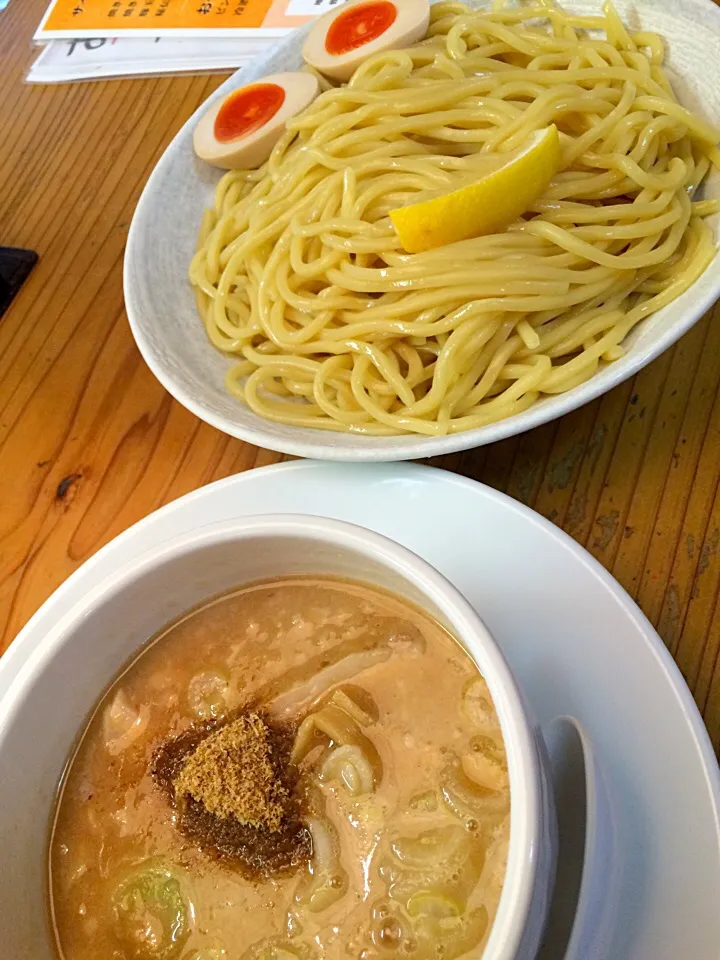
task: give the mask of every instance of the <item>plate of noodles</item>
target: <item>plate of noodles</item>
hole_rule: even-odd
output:
[[[720,11],[711,0],[585,0],[501,2],[432,2],[427,36],[407,47],[379,52],[360,63],[348,82],[329,80],[302,60],[308,28],[295,31],[268,53],[226,81],[180,131],[157,165],[140,199],[130,231],[125,260],[125,296],[131,328],[146,362],[167,390],[198,417],[229,434],[280,452],[317,458],[359,461],[413,459],[471,448],[517,434],[574,410],[635,374],[687,331],[720,296],[720,150]],[[315,99],[288,120],[265,162],[224,172],[197,157],[192,140],[202,116],[231,101],[229,94],[290,70],[314,73],[318,80]],[[433,238],[412,251],[401,221]],[[533,196],[543,149],[554,165]]]

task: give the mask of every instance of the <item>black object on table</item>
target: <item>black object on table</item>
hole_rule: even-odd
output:
[[[0,318],[4,314],[38,259],[38,254],[33,251],[19,248],[0,247]]]

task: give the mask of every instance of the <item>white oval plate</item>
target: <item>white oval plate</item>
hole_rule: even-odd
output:
[[[601,369],[590,381],[564,394],[546,398],[525,412],[489,426],[446,437],[426,438],[415,436],[375,438],[277,424],[260,418],[224,390],[224,376],[232,361],[209,345],[187,277],[203,210],[212,204],[214,186],[221,173],[196,159],[192,147],[192,129],[209,104],[229,91],[263,75],[300,68],[303,31],[295,31],[270,52],[230,77],[182,128],[156,166],[139,201],[129,233],[125,260],[124,293],[131,329],[145,361],[163,386],[186,408],[221,431],[266,448],[303,457],[351,461],[391,461],[433,456],[480,446],[525,431],[574,410],[626,380],[667,349],[707,311],[720,294],[720,255],[690,290],[668,307],[637,326],[626,340],[627,356]],[[615,0],[619,12],[632,27],[653,29],[669,39],[669,69],[682,101],[720,124],[720,9],[710,0]],[[599,11],[602,0],[566,0],[566,8],[585,13]],[[706,189],[707,195],[720,194],[720,177],[715,176]],[[717,237],[718,217],[712,223]]]
[[[451,579],[476,608],[504,652],[541,725],[562,713],[576,717],[588,731],[617,812],[618,887],[611,892],[620,909],[614,931],[588,960],[717,960],[720,934],[720,771],[697,708],[672,658],[644,615],[608,573],[567,535],[524,506],[485,486],[440,470],[406,464],[356,467],[304,462],[266,467],[220,481],[183,497],[146,518],[112,541],[62,585],[25,627],[0,662],[0,697],[49,625],[114,569],[163,541],[214,522],[250,515],[281,512],[319,515],[358,523],[392,538],[418,553]],[[560,960],[561,954],[549,943],[542,957]]]

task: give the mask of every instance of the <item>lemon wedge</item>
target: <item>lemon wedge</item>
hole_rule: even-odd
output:
[[[553,125],[535,133],[525,148],[507,155],[487,156],[492,168],[481,179],[448,193],[390,211],[390,217],[406,251],[416,253],[470,238],[499,232],[520,217],[545,191],[560,165],[560,142],[557,128]]]

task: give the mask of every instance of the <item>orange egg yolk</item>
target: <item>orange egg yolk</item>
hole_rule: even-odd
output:
[[[377,2],[369,2],[342,12],[332,23],[327,32],[325,45],[327,53],[334,56],[340,56],[357,49],[381,36],[391,27],[397,17],[397,10],[394,3],[384,0]]]
[[[245,87],[230,95],[221,106],[214,123],[214,137],[221,143],[228,143],[254,133],[271,120],[284,103],[286,94],[282,86],[270,83],[261,83]]]

